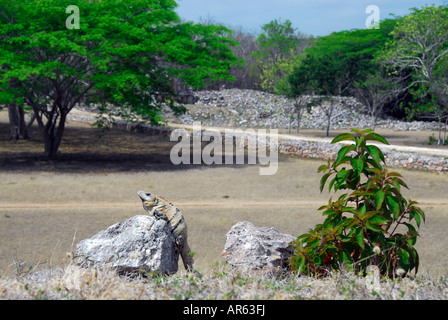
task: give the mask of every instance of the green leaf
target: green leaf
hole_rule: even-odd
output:
[[[343,252],[342,250],[342,263],[345,263],[350,264],[352,262],[349,252],[348,253],[345,249]]]
[[[418,232],[412,224],[408,223],[404,223],[408,228],[408,233],[412,236],[418,236],[419,234]]]
[[[379,225],[383,225],[388,223],[389,221],[389,220],[385,218],[378,215],[376,215],[372,217],[367,221],[369,221],[374,224]]]
[[[331,189],[336,182],[336,178],[335,178],[331,180],[329,184],[329,191],[331,191]]]
[[[317,173],[321,173],[320,172],[328,170],[329,167],[326,165],[321,165],[318,169]]]
[[[385,161],[385,159],[383,154],[381,150],[377,147],[372,145],[367,145],[369,146],[366,146],[367,151],[372,157],[377,164],[380,165],[380,161],[381,159],[384,163]]]
[[[417,211],[413,210],[411,210],[410,213],[411,220],[413,219],[415,220],[418,227],[420,227],[421,222],[421,218],[419,213]]]
[[[380,210],[381,207],[384,201],[385,197],[385,191],[383,190],[379,190],[375,192],[374,191],[375,197],[376,210]]]
[[[355,178],[359,176],[363,170],[364,168],[364,162],[362,158],[360,156],[358,159],[354,158],[352,159],[351,164],[355,172]]]
[[[408,270],[409,266],[409,259],[410,257],[409,252],[402,248],[400,248],[400,250],[398,252],[398,256],[400,261],[400,265],[404,270]]]
[[[364,243],[364,237],[362,228],[358,228],[355,234],[357,244],[363,249],[365,248]]]
[[[320,183],[320,190],[322,194],[326,181],[328,180],[328,179],[332,174],[333,173],[328,173],[326,174],[321,178]]]
[[[386,196],[386,203],[387,203],[389,208],[392,212],[395,220],[398,219],[398,218],[400,214],[400,207],[399,203],[394,197],[390,196]]]
[[[423,220],[424,223],[426,219],[424,211],[419,207],[416,206],[412,206],[412,209],[416,211],[420,214],[420,216]]]
[[[355,146],[353,145],[349,145],[351,146],[345,146],[340,149],[338,153],[338,156],[335,162],[335,166],[336,166],[342,163],[345,159],[344,159],[349,152],[355,150]]]
[[[344,133],[339,135],[332,140],[331,144],[334,144],[343,141],[355,141],[353,135],[352,135],[349,133]]]
[[[371,230],[375,232],[385,232],[384,230],[372,223],[368,220],[366,222],[366,227]]]
[[[335,191],[337,191],[341,186],[347,179],[350,172],[347,170],[344,169],[340,171],[337,174],[335,179],[336,179]]]
[[[376,133],[372,133],[374,132],[370,133],[365,137],[365,140],[372,140],[380,142],[384,144],[389,145],[389,142],[382,136]]]

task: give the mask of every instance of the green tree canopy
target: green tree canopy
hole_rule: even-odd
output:
[[[318,95],[347,95],[351,86],[357,81],[362,81],[377,68],[375,60],[379,52],[384,49],[386,43],[390,38],[390,34],[396,23],[397,19],[388,19],[381,22],[381,29],[358,29],[346,31],[335,32],[327,36],[318,38],[305,52],[306,56],[301,63],[294,71],[289,80],[292,87],[292,95],[296,96],[313,92]]]
[[[291,20],[279,20],[275,19],[270,22],[262,26],[262,32],[257,39],[259,49],[252,54],[256,61],[255,68],[260,75],[261,86],[264,90],[277,93],[279,91],[283,93],[287,76],[292,72],[294,66],[298,65],[300,58],[299,54],[309,45],[310,38],[303,34],[293,27]]]
[[[411,9],[411,13],[400,21],[392,32],[393,38],[388,45],[388,50],[384,53],[383,58],[397,72],[407,72],[412,76],[411,83],[412,87],[410,91],[414,100],[408,104],[411,114],[426,113],[432,113],[439,119],[439,144],[440,140],[441,121],[448,111],[448,6],[431,6]]]
[[[82,100],[103,105],[104,110],[118,107],[155,123],[160,121],[161,103],[172,97],[170,78],[175,75],[194,87],[202,87],[205,82],[229,78],[227,70],[238,61],[228,47],[236,44],[228,38],[229,30],[223,27],[181,23],[176,11],[177,3],[172,0],[26,0],[20,1],[0,0],[0,103],[14,103],[22,106],[26,104],[33,110],[45,141],[45,155],[55,158],[63,135],[67,114]],[[79,7],[80,21],[79,29],[69,29],[65,26],[68,15],[65,10],[70,4]]]

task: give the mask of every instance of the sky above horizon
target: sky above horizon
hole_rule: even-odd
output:
[[[415,7],[419,8],[426,5],[448,5],[448,0],[427,0],[423,1],[417,0],[347,0],[343,1],[327,0],[316,0],[312,1],[298,0],[176,0],[179,6],[177,11],[182,20],[197,22],[210,19],[215,23],[219,23],[231,27],[242,27],[245,31],[257,34],[261,32],[261,26],[275,19],[290,20],[295,28],[306,34],[316,36],[324,36],[336,31],[366,28],[366,21],[372,12],[366,13],[366,9],[370,4],[378,7],[381,20],[388,18],[390,14],[401,16],[409,14],[409,9]]]

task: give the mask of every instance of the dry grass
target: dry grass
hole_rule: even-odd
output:
[[[63,156],[57,161],[49,161],[42,157],[43,146],[35,127],[31,133],[34,140],[23,142],[9,141],[4,112],[0,114],[0,298],[108,299],[113,298],[148,299],[180,299],[184,298],[243,299],[341,298],[370,299],[446,298],[446,282],[434,280],[448,275],[448,256],[443,254],[448,244],[446,233],[448,215],[446,175],[414,171],[400,170],[410,188],[404,196],[423,203],[427,218],[417,245],[421,260],[420,274],[426,276],[419,280],[385,284],[384,291],[375,293],[360,279],[346,273],[335,275],[334,279],[320,281],[292,276],[282,278],[241,274],[219,265],[226,235],[232,225],[240,221],[250,221],[259,226],[276,227],[280,232],[299,235],[323,220],[316,208],[328,201],[329,193],[320,194],[318,190],[320,175],[315,172],[321,162],[280,156],[278,173],[274,176],[259,176],[257,166],[173,166],[168,158],[172,143],[165,137],[155,137],[111,130],[104,139],[98,137],[101,131],[80,123],[69,123],[61,150]],[[110,272],[94,270],[75,270],[70,266],[68,273],[81,273],[89,279],[78,289],[67,284],[74,275],[56,276],[51,282],[41,283],[14,276],[36,266],[35,271],[48,269],[53,270],[70,263],[69,253],[76,242],[89,237],[113,224],[144,212],[135,193],[139,190],[146,190],[163,195],[179,206],[187,219],[192,250],[196,252],[196,267],[203,275],[188,275],[181,272],[169,278],[149,278],[139,281],[120,278]]]
[[[170,277],[149,275],[134,277],[118,276],[113,270],[85,269],[70,265],[62,269],[53,270],[53,274],[37,275],[12,279],[0,279],[0,299],[112,300],[110,299],[142,300],[262,300],[322,299],[335,300],[433,300],[437,299],[446,300],[448,296],[448,281],[444,279],[434,279],[424,276],[414,279],[386,280],[372,276],[360,277],[346,271],[338,272],[327,278],[320,279],[292,274],[280,275],[269,272],[243,272],[219,265],[206,273],[189,273],[181,272]]]

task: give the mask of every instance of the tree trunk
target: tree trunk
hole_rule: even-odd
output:
[[[32,111],[28,120],[26,123],[26,128],[30,128],[31,127],[35,120],[35,115],[34,111]]]
[[[54,113],[50,113],[45,124],[44,123],[42,118],[42,114],[35,110],[34,114],[37,121],[43,137],[45,148],[45,154],[48,158],[53,159],[57,158],[58,149],[61,143],[64,130],[65,129],[66,113],[62,113],[62,114],[54,117]]]
[[[51,127],[53,127],[48,132],[44,133],[45,149],[45,155],[49,158],[53,159],[57,158],[57,154],[61,143],[63,134],[65,127],[65,121],[66,115],[61,115],[58,126],[57,123],[56,125],[57,119],[55,119]],[[56,126],[57,125],[57,128],[55,132]]]
[[[289,116],[288,132],[290,134],[292,129],[293,115],[294,114],[290,113]]]
[[[300,132],[300,128],[302,115],[302,107],[300,105],[296,105],[297,115],[297,134],[301,133]]]
[[[445,119],[444,134],[443,141],[443,145],[445,145],[446,141],[447,131],[448,119],[448,115]]]
[[[9,104],[8,106],[8,110],[10,125],[10,129],[11,139],[17,139],[15,140],[23,139],[27,139],[29,138],[25,121],[25,114],[23,109],[17,105],[15,104]]]
[[[377,119],[377,115],[372,114],[371,121],[371,128],[374,132],[376,129]]]

